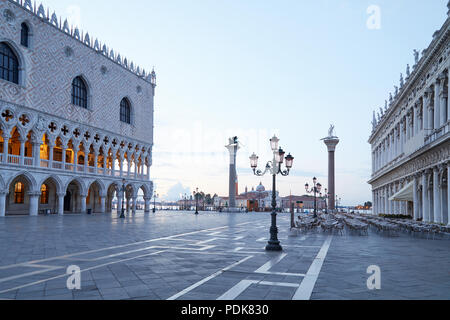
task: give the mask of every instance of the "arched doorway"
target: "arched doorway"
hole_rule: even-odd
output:
[[[57,197],[58,189],[58,185],[53,178],[49,178],[44,181],[40,187],[41,194],[39,200],[39,210],[50,210],[51,214],[56,214],[58,209],[58,195]]]
[[[115,203],[115,208],[120,210],[121,206],[121,203],[119,203],[119,197],[118,193],[121,188],[117,184],[113,183],[109,187],[107,191],[106,206],[106,212],[112,213],[114,205]]]
[[[31,200],[29,194],[32,189],[32,185],[29,179],[24,175],[20,175],[12,180],[9,186],[9,192],[6,198],[6,215],[30,215]]]
[[[75,180],[73,180],[73,181],[69,183],[66,189],[66,195],[64,199],[64,212],[67,213],[79,213],[82,211],[81,196],[81,190],[82,190],[81,186],[79,182]]]
[[[101,188],[98,182],[94,181],[89,188],[88,193],[86,200],[86,209],[91,209],[93,213],[103,213],[104,209],[102,205],[102,201],[104,201],[101,196]]]

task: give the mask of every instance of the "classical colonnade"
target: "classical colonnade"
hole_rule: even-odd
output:
[[[374,214],[396,214],[411,215],[416,220],[422,220],[426,222],[431,222],[445,224],[449,224],[450,220],[450,194],[448,184],[448,178],[450,175],[450,161],[418,172],[405,179],[393,182],[376,189],[373,191],[374,209]],[[388,200],[394,195],[412,182],[413,201],[394,201]]]
[[[422,96],[417,99],[416,103],[410,106],[405,114],[398,119],[391,131],[387,134],[385,138],[379,142],[372,152],[372,172],[375,174],[386,167],[405,152],[405,146],[409,141],[423,132],[423,137],[425,138],[434,132],[447,129],[450,121],[450,105],[448,102],[449,93],[448,78],[448,70],[439,75],[433,85],[427,88]]]

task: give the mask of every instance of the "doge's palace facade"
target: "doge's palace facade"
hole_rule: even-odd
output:
[[[152,162],[154,97],[157,77],[154,72],[148,73],[107,46],[52,14],[41,5],[37,6],[29,0],[0,0],[0,216],[24,214],[34,216],[49,210],[54,214],[83,213],[88,209],[98,213],[112,212],[112,199],[117,196],[121,204],[124,184],[128,212],[136,210],[136,203],[139,190],[144,194],[145,210],[149,211],[150,201],[154,187],[150,179],[150,169]]]
[[[436,31],[429,47],[421,53],[414,51],[415,63],[411,69],[408,64],[405,77],[401,75],[399,87],[395,87],[395,91],[386,103],[385,108],[381,108],[377,118],[374,112],[373,129],[369,142],[372,146],[372,177],[369,182],[373,189],[374,214],[398,214],[411,215],[414,219],[448,225],[450,221],[450,196],[448,182],[450,167],[450,119],[449,90],[450,50],[450,1],[448,17],[440,30]]]

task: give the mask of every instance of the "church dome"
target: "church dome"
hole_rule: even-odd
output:
[[[260,184],[256,189],[257,192],[264,192],[265,190],[265,188],[262,184],[261,182]]]

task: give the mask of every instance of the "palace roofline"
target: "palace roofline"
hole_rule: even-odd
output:
[[[48,7],[46,11],[41,3],[38,7],[35,0],[33,5],[32,4],[31,0],[6,0],[9,2],[19,7],[48,25],[54,27],[59,31],[86,46],[95,52],[103,56],[112,62],[137,76],[151,85],[151,77],[156,75],[153,69],[151,73],[148,73],[132,62],[128,62],[127,58],[122,58],[120,54],[116,54],[112,48],[108,48],[105,44],[102,45],[97,39],[91,38],[88,32],[80,31],[78,27],[70,26],[66,18],[63,23],[60,16],[59,21],[55,12],[51,15]]]
[[[446,38],[450,36],[450,10],[449,12],[449,16],[440,29],[433,34],[433,38],[428,47],[422,51],[422,55],[417,64],[413,66],[413,69],[409,77],[406,78],[404,85],[399,88],[398,96],[393,97],[392,103],[390,103],[387,112],[382,117],[380,121],[377,121],[375,129],[372,132],[368,141],[371,145],[375,138],[380,132],[398,106],[404,99],[411,88],[420,77],[425,70],[427,66],[431,63],[435,53],[439,50],[444,43]]]

